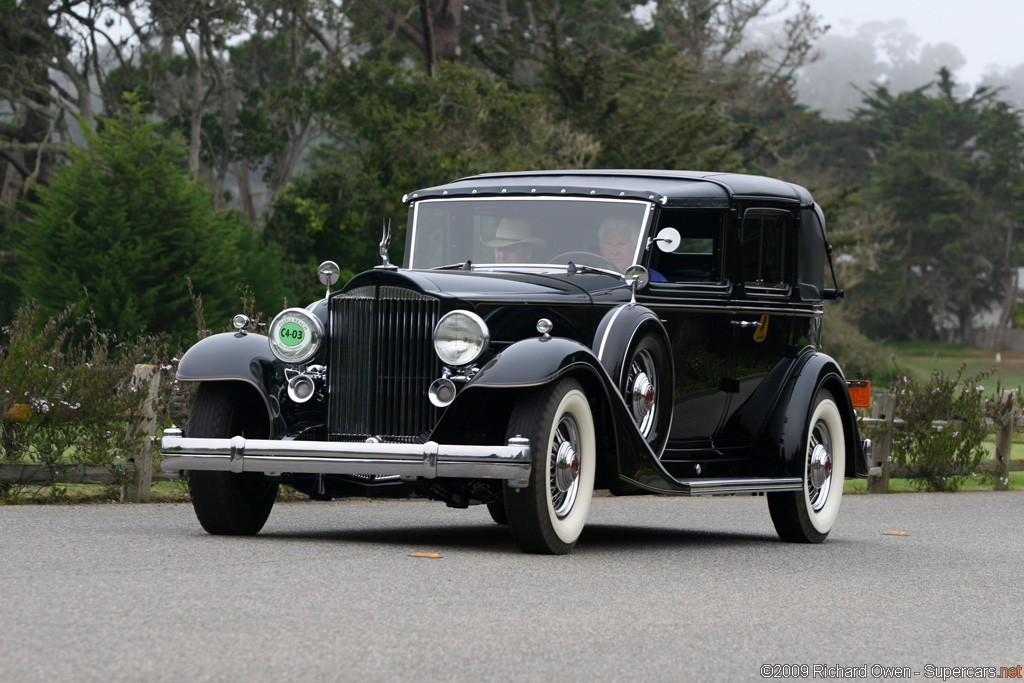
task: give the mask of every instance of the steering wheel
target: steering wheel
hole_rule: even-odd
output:
[[[547,261],[550,263],[566,263],[571,260],[578,265],[586,265],[611,270],[617,272],[621,270],[604,257],[599,254],[587,251],[568,251],[557,255]]]

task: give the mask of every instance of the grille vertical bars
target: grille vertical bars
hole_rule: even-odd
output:
[[[331,440],[364,440],[371,436],[390,441],[409,442],[423,441],[436,422],[439,412],[427,400],[427,390],[431,382],[440,377],[441,365],[432,349],[432,333],[439,317],[440,300],[407,289],[387,286],[375,287],[369,286],[335,296],[330,303],[332,349],[330,350],[328,428]]]

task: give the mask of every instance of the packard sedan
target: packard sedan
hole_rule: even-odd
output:
[[[328,260],[318,270],[326,295],[304,308],[288,308],[274,318],[265,336],[245,332],[247,319],[236,317],[236,331],[204,338],[181,358],[177,378],[200,383],[185,434],[173,428],[162,436],[163,469],[187,473],[194,508],[201,526],[213,534],[256,534],[268,519],[280,483],[323,501],[336,497],[427,497],[458,508],[482,503],[525,552],[560,554],[574,548],[584,528],[595,489],[620,494],[764,494],[776,531],[785,541],[821,543],[836,523],[845,477],[866,476],[871,442],[860,440],[847,382],[839,365],[820,348],[823,302],[843,294],[824,279],[831,262],[822,211],[803,187],[771,178],[705,172],[604,170],[498,173],[475,176],[410,193],[403,266],[389,264],[387,234],[381,244],[382,264],[334,290],[340,268]]]

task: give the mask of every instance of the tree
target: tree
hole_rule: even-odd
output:
[[[333,142],[319,146],[312,155],[313,169],[299,176],[284,192],[263,236],[268,248],[285,256],[290,299],[305,300],[321,292],[313,275],[317,261],[333,258],[351,275],[377,264],[382,220],[393,220],[392,261],[401,262],[406,210],[400,199],[405,193],[473,173],[514,169],[579,168],[593,165],[600,148],[592,136],[552,119],[541,95],[511,89],[506,83],[456,63],[439,64],[435,76],[402,66],[362,61],[353,65],[350,77],[321,92],[323,110],[328,111],[323,123]]]
[[[40,189],[40,202],[33,217],[19,226],[22,290],[27,297],[37,300],[44,315],[54,316],[70,303],[85,301],[94,310],[98,326],[125,335],[165,332],[181,338],[195,331],[195,317],[186,281],[190,276],[202,296],[207,318],[214,326],[226,323],[235,283],[264,282],[256,274],[273,270],[273,262],[257,254],[250,233],[228,212],[212,210],[210,197],[197,181],[188,178],[181,166],[186,154],[177,142],[156,138],[153,124],[146,122],[142,104],[129,97],[124,112],[112,118],[100,117],[101,130],[84,129],[89,149],[72,148],[72,165],[56,169],[51,187]],[[260,292],[264,301],[273,294],[266,290]]]
[[[863,291],[878,304],[862,321],[879,335],[902,329],[911,338],[931,338],[939,321],[950,327],[957,342],[973,343],[975,316],[1015,294],[1020,217],[1019,201],[1024,191],[1024,129],[1018,112],[986,89],[960,100],[955,95],[955,85],[948,70],[941,69],[938,83],[895,95],[879,85],[865,95],[864,106],[855,117],[875,161],[872,167],[872,197],[892,211],[891,247],[883,254],[878,276],[864,281]]]

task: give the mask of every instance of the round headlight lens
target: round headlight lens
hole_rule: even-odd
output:
[[[324,335],[323,325],[318,318],[304,309],[298,308],[289,308],[278,314],[271,323],[269,330],[270,345],[275,356],[281,360],[290,363],[301,363],[312,357],[318,350]]]
[[[435,328],[433,337],[435,352],[445,364],[457,366],[472,363],[487,349],[489,342],[489,331],[485,322],[477,315],[469,311],[457,310],[449,313],[442,317]]]

